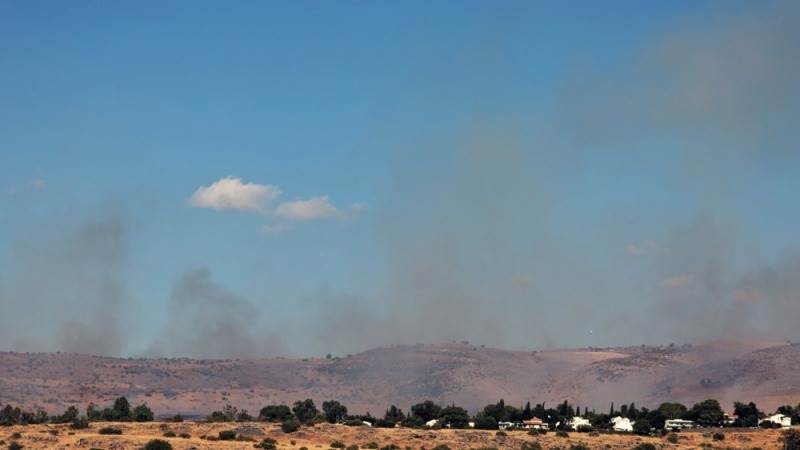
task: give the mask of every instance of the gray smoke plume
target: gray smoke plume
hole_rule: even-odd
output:
[[[125,284],[125,268],[128,250],[126,221],[120,214],[110,214],[64,230],[35,230],[17,243],[13,259],[15,264],[7,274],[7,285],[0,293],[0,339],[8,348],[16,350],[56,350],[107,355],[119,355],[123,344],[122,317],[122,305],[130,300]]]
[[[219,286],[211,278],[211,271],[205,267],[186,272],[175,285],[171,297],[167,327],[163,334],[154,344],[149,353],[153,355],[205,358],[249,358],[269,356],[282,352],[282,343],[278,337],[260,332],[259,327],[264,325],[259,321],[259,311],[256,306]]]

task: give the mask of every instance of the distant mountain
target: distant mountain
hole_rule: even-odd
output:
[[[715,342],[702,345],[532,351],[511,351],[461,344],[398,346],[372,349],[346,358],[318,359],[199,360],[187,359],[124,359],[71,354],[46,354],[0,353],[0,403],[12,403],[59,412],[73,403],[83,408],[90,402],[105,405],[121,394],[135,402],[145,402],[159,413],[204,414],[230,403],[254,413],[266,404],[312,398],[318,402],[337,398],[354,411],[381,414],[391,403],[406,409],[412,403],[428,398],[442,403],[455,403],[473,410],[503,397],[509,404],[523,405],[525,401],[555,403],[565,400],[602,411],[612,402],[651,406],[670,399],[687,403],[715,397],[728,409],[734,400],[752,400],[770,411],[781,404],[800,402],[800,346],[770,342]]]

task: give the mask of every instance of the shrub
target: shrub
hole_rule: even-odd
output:
[[[14,432],[10,437],[10,439],[15,440],[22,438],[22,434],[19,432]]]
[[[502,431],[498,431],[494,434],[497,436],[499,436],[503,437],[507,436],[507,434],[506,432],[501,430]]]
[[[523,442],[520,447],[520,450],[542,450],[542,445],[537,442]]]
[[[668,435],[667,440],[669,442],[675,444],[673,443],[678,443],[679,439],[678,435],[674,433],[672,433]]]
[[[98,433],[102,435],[120,435],[122,434],[122,430],[118,428],[112,427],[103,427],[98,430]]]
[[[281,424],[281,430],[285,433],[292,433],[298,430],[300,426],[299,422],[295,420],[290,419],[285,421]]]
[[[784,442],[784,450],[800,450],[800,430],[795,429],[791,429],[786,431],[782,434],[782,438]]]
[[[721,432],[715,432],[712,436],[713,440],[717,441],[721,441],[725,439],[725,434]]]
[[[346,445],[340,441],[333,441],[330,445],[331,448],[338,448],[336,449],[346,448]]]
[[[431,450],[450,450],[449,446],[448,446],[444,444],[440,444],[436,446]]]
[[[570,450],[590,450],[585,445],[581,444],[574,444],[570,446]]]
[[[235,440],[237,435],[236,431],[234,430],[223,430],[218,433],[218,439],[223,441],[230,440]]]
[[[354,444],[347,447],[346,450],[359,450],[359,446]]]
[[[89,428],[89,422],[87,418],[85,417],[78,417],[80,418],[75,418],[72,422],[70,426],[70,428],[75,429],[85,429]]]
[[[25,447],[24,446],[15,441],[12,441],[8,446],[8,450],[21,450]]]
[[[132,417],[134,421],[141,422],[148,422],[154,420],[154,413],[146,404],[142,404],[135,407],[132,412]]]
[[[191,435],[189,433],[183,432],[184,433],[180,433],[179,436],[180,438],[187,439],[191,438]]]
[[[169,442],[159,439],[152,439],[144,446],[143,450],[172,450],[172,446]]]
[[[400,450],[400,447],[394,444],[390,444],[388,445],[383,447],[382,446],[380,450]]]
[[[174,415],[169,421],[177,423],[183,422],[184,419],[183,419],[182,415],[178,414]]]
[[[170,430],[163,433],[163,437],[169,438],[173,438],[176,437],[176,433],[175,432]]]
[[[569,435],[566,431],[562,430],[558,430],[556,433],[556,436],[566,438],[570,437],[569,436]]]
[[[254,445],[254,448],[258,448],[262,449],[273,450],[277,448],[276,444],[278,443],[273,439],[271,438],[265,438],[258,444]]]
[[[364,448],[369,449],[378,449],[379,447],[379,445],[375,442],[371,442],[365,445],[364,444]]]
[[[594,431],[594,428],[590,425],[581,425],[577,427],[576,431],[582,433],[588,433]]]
[[[656,446],[650,443],[642,443],[632,448],[634,449],[631,450],[656,450]]]

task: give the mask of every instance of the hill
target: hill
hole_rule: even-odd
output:
[[[657,405],[660,401],[677,400],[689,403],[707,398],[719,398],[727,408],[733,400],[753,400],[768,411],[784,403],[800,403],[800,345],[770,343],[717,342],[691,346],[595,348],[537,351],[512,351],[461,344],[380,347],[344,358],[220,360],[117,358],[60,353],[0,353],[0,403],[13,403],[58,413],[73,403],[84,408],[90,401],[104,406],[123,394],[135,403],[146,402],[158,413],[204,414],[230,403],[255,413],[264,405],[310,397],[318,401],[337,398],[353,411],[380,414],[391,403],[404,408],[423,399],[459,404],[473,410],[503,397],[507,403],[522,405],[525,401],[554,403],[564,401],[605,410],[610,402],[635,402],[640,406]]]

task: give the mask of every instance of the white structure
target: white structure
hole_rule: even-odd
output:
[[[425,423],[425,426],[431,428],[436,426],[439,422],[439,420],[437,419],[433,419],[428,421]]]
[[[362,421],[362,424],[366,426],[371,427],[373,426],[371,422],[366,421]]]
[[[515,427],[515,423],[513,422],[500,421],[499,423],[498,421],[498,427],[500,430],[504,430]]]
[[[633,432],[633,425],[630,419],[621,416],[617,416],[611,419],[612,427],[614,431],[623,432]]]
[[[759,424],[766,422],[770,422],[774,424],[779,425],[784,428],[788,428],[791,427],[791,417],[779,413],[774,415],[773,415],[759,421]]]
[[[677,430],[695,428],[696,425],[694,421],[682,419],[669,419],[665,421],[665,429],[673,430]]]
[[[567,425],[576,431],[581,427],[591,427],[591,422],[587,419],[577,416],[570,419],[567,423]]]

